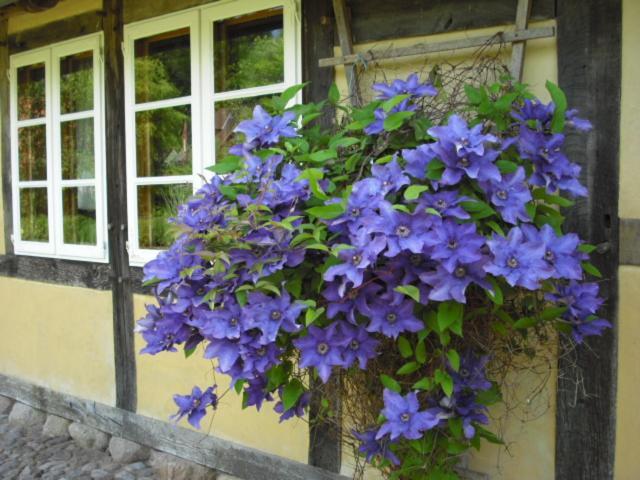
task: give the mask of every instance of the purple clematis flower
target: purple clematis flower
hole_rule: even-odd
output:
[[[248,382],[244,389],[247,399],[246,406],[255,406],[259,412],[264,401],[273,401],[273,398],[270,393],[266,391],[267,384],[264,378],[259,377],[248,381]]]
[[[469,264],[479,261],[482,257],[481,249],[485,244],[485,239],[476,233],[476,226],[474,223],[460,224],[452,220],[447,220],[434,224],[430,235],[424,243],[431,248],[431,258],[438,261],[448,272],[453,273],[459,264]]]
[[[420,83],[417,73],[410,74],[406,80],[395,79],[390,84],[382,83],[375,83],[372,87],[372,89],[378,92],[377,98],[381,100],[387,100],[399,95],[407,94],[413,97],[436,96],[438,91],[430,82]]]
[[[377,108],[374,112],[374,121],[372,122],[364,128],[364,132],[368,135],[376,135],[382,133],[384,130],[384,122],[388,116],[394,113],[406,111],[412,111],[416,109],[416,106],[411,104],[407,98],[387,112],[382,108]]]
[[[391,451],[390,446],[391,442],[388,438],[376,439],[377,429],[371,429],[361,433],[356,431],[352,431],[353,436],[361,442],[358,451],[365,455],[367,462],[371,463],[373,458],[379,456],[390,461],[394,465],[398,465],[401,463],[399,458]]]
[[[281,400],[275,404],[274,409],[276,413],[280,414],[280,418],[279,422],[281,423],[295,416],[298,417],[303,417],[305,414],[305,410],[309,405],[311,398],[311,392],[304,392],[300,397],[294,406],[284,412],[284,405],[282,400]],[[283,396],[283,391],[282,386],[278,392],[281,399]]]
[[[378,219],[376,211],[379,205],[383,202],[382,187],[380,180],[373,178],[367,178],[355,183],[348,199],[345,213],[329,223],[332,230],[344,233],[356,234],[362,227],[366,233],[372,233],[372,227]]]
[[[413,177],[419,179],[425,179],[428,164],[436,157],[436,153],[432,149],[430,144],[424,144],[412,149],[402,149],[402,157],[405,161],[405,171]]]
[[[466,303],[466,289],[472,282],[487,290],[491,290],[491,284],[485,280],[486,272],[483,270],[487,260],[483,259],[477,262],[468,264],[457,264],[451,273],[443,266],[439,266],[435,272],[426,272],[420,275],[420,279],[432,287],[429,293],[429,300],[441,301],[454,300],[460,303]]]
[[[434,428],[441,421],[435,410],[431,409],[423,411],[419,411],[419,402],[415,391],[404,396],[385,388],[383,392],[384,406],[382,413],[386,420],[378,431],[375,437],[378,440],[388,434],[391,441],[395,440],[401,436],[408,439],[413,440],[421,438],[424,431]]]
[[[260,105],[256,105],[253,111],[253,119],[240,122],[233,132],[239,132],[245,134],[245,143],[252,144],[259,147],[275,145],[279,141],[280,137],[292,138],[298,136],[296,129],[291,123],[295,120],[296,116],[293,112],[286,112],[281,116],[270,116]]]
[[[470,151],[461,155],[454,149],[452,144],[444,143],[439,143],[433,144],[432,149],[444,164],[445,168],[439,181],[443,185],[456,185],[462,180],[464,176],[481,181],[501,181],[501,176],[500,171],[494,163],[500,153],[498,150],[484,150],[482,154],[478,154],[473,151]]]
[[[519,221],[528,222],[532,221],[526,211],[526,203],[532,200],[532,195],[525,181],[525,172],[523,167],[518,167],[516,171],[511,174],[505,175],[500,181],[494,182],[482,182],[481,186],[490,196],[491,203],[496,206],[503,219],[507,222],[515,225]]]
[[[397,338],[400,333],[407,331],[416,332],[424,328],[424,324],[414,316],[413,310],[414,306],[414,302],[398,292],[390,292],[388,291],[380,295],[372,293],[366,299],[359,299],[358,306],[360,313],[369,318],[370,322],[366,329],[370,332],[379,332],[388,337]]]
[[[486,414],[487,407],[476,402],[476,394],[472,392],[467,393],[459,393],[455,394],[451,397],[443,397],[438,405],[442,408],[441,418],[458,417],[462,419],[463,432],[466,439],[472,439],[476,433],[476,429],[473,423],[488,424],[489,420]]]
[[[540,281],[550,278],[553,274],[553,268],[544,260],[545,246],[541,241],[535,242],[528,241],[519,227],[514,227],[509,232],[507,238],[495,235],[487,243],[493,255],[493,259],[483,267],[488,273],[503,276],[510,286],[521,286],[530,290],[540,289]]]
[[[205,338],[220,339],[238,339],[242,330],[242,316],[241,309],[235,301],[230,299],[224,306],[213,310],[207,309],[198,309],[193,320],[189,323],[198,329]]]
[[[456,190],[443,190],[433,194],[424,193],[421,196],[416,210],[423,210],[427,208],[431,208],[437,211],[444,218],[450,217],[462,220],[470,219],[470,215],[459,205],[461,202],[469,200],[468,197],[460,196]]]
[[[397,255],[402,251],[406,250],[417,254],[422,253],[429,235],[430,228],[436,221],[436,216],[420,212],[411,214],[402,212],[395,210],[391,204],[386,202],[381,205],[380,209],[381,217],[378,219],[377,224],[373,229],[377,232],[385,235],[387,242],[387,248],[386,257],[393,257]]]
[[[469,390],[476,392],[490,389],[492,386],[491,382],[486,379],[485,368],[489,360],[489,356],[477,356],[470,351],[462,356],[458,372],[450,368],[448,370],[454,382],[454,393],[457,393]]]
[[[260,342],[264,345],[273,342],[281,329],[287,332],[291,333],[299,331],[301,326],[296,322],[300,315],[307,307],[304,303],[297,301],[291,302],[291,298],[288,292],[283,289],[281,293],[280,297],[274,298],[266,295],[260,292],[251,292],[248,296],[248,304],[243,310],[243,321],[246,326],[250,328],[257,328],[263,333]]]
[[[210,406],[216,408],[218,401],[217,395],[215,393],[216,385],[207,388],[204,392],[197,386],[193,387],[191,395],[174,395],[174,402],[178,405],[179,411],[171,417],[177,421],[186,415],[188,416],[188,422],[195,428],[200,429],[200,422],[206,414],[206,408]]]
[[[342,366],[344,362],[342,356],[342,346],[344,342],[344,338],[339,333],[337,329],[337,324],[332,323],[328,328],[322,329],[313,325],[309,327],[307,335],[293,341],[294,345],[301,351],[301,357],[299,365],[302,368],[315,367],[323,383],[328,382],[333,366]]]
[[[453,146],[455,154],[460,158],[464,158],[472,154],[481,157],[485,155],[485,143],[495,143],[499,140],[492,134],[482,134],[484,124],[478,124],[473,127],[469,128],[467,122],[461,117],[457,115],[452,115],[449,119],[447,126],[439,126],[431,127],[428,131],[429,135],[437,139],[441,145],[449,145]]]
[[[391,192],[396,192],[404,186],[410,184],[410,180],[403,172],[396,159],[394,159],[390,162],[383,165],[376,164],[371,167],[372,176],[380,181],[382,194],[383,196]]]
[[[344,362],[344,368],[349,368],[357,359],[360,369],[366,369],[367,362],[378,355],[377,348],[380,343],[370,335],[364,327],[352,325],[345,322],[340,322],[339,327],[344,338],[344,348],[342,354]]]
[[[577,280],[582,279],[583,275],[581,261],[584,257],[584,254],[578,251],[580,240],[576,234],[570,233],[558,237],[550,225],[546,224],[538,231],[533,225],[524,225],[521,227],[527,240],[534,242],[542,242],[545,248],[544,260],[553,268],[553,278],[561,278]]]

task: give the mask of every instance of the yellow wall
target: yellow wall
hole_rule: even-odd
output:
[[[551,360],[549,369],[537,373],[521,372],[509,379],[508,389],[512,398],[508,403],[515,408],[507,413],[500,408],[491,412],[495,419],[491,427],[503,435],[508,449],[484,443],[480,452],[474,453],[468,465],[471,469],[488,474],[492,480],[535,480],[550,479],[554,477],[555,444],[555,397],[556,379],[555,362]],[[467,49],[452,54],[448,52],[424,56],[407,57],[402,59],[381,61],[376,69],[372,64],[361,76],[362,93],[364,98],[371,94],[370,87],[373,82],[403,78],[414,71],[428,73],[433,65],[445,61],[455,63],[462,62],[474,53],[475,49]],[[548,79],[557,83],[557,61],[556,38],[533,40],[527,43],[523,77],[523,81],[529,84],[536,95],[548,102],[549,96],[544,84]],[[468,36],[492,34],[506,28],[501,27],[459,32],[358,45],[355,49],[358,53],[369,50],[408,46],[423,41],[434,42],[457,39]],[[336,82],[345,97],[348,90],[343,67],[337,67]],[[343,473],[350,474],[353,470],[350,452],[344,452]],[[540,26],[554,25],[553,20],[534,24]],[[511,48],[504,48],[504,60],[509,58]],[[372,472],[366,478],[374,478],[376,473]],[[537,391],[543,382],[545,387]],[[339,54],[340,50],[336,48],[335,53]]]
[[[102,10],[102,0],[61,0],[55,7],[42,12],[32,13],[27,12],[19,8],[14,8],[10,13],[8,29],[10,34],[25,30],[42,26],[48,23],[60,20],[87,12],[98,10]]]
[[[0,277],[0,304],[4,307],[0,323],[0,372],[65,393],[111,405],[115,403],[115,381],[111,293],[81,288],[54,285],[11,278]]]
[[[261,411],[256,413],[255,408],[241,409],[241,396],[236,395],[235,391],[229,391],[220,402],[218,410],[214,416],[209,415],[202,423],[202,432],[211,434],[264,451],[306,463],[308,452],[308,430],[305,420],[293,419],[280,423],[278,415],[273,412],[274,403],[265,403]],[[228,386],[228,377],[220,374],[214,376],[212,363],[202,358],[201,348],[186,360],[181,351],[174,353],[163,352],[157,355],[137,355],[138,410],[140,414],[164,420],[177,411],[172,398],[173,393],[187,394],[195,384],[204,388],[214,383],[218,385],[218,394],[224,393]],[[145,314],[144,303],[154,301],[151,297],[136,295],[134,299],[135,305],[135,319],[141,318]],[[145,341],[136,334],[136,351],[142,349]],[[183,421],[180,425],[190,428],[187,422]]]
[[[638,435],[640,428],[640,418],[637,407],[640,396],[640,324],[637,317],[640,310],[640,266],[621,266],[619,271],[618,360],[618,381],[615,480],[634,480],[640,478],[640,458],[637,453]],[[640,126],[640,55],[638,48],[640,41],[640,3],[636,0],[623,0],[622,73],[620,176],[619,214],[621,218],[640,219],[640,190],[638,186],[640,179],[640,138],[637,133]]]

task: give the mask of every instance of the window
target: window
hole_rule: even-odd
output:
[[[132,264],[143,264],[171,242],[174,233],[167,221],[175,212],[177,207],[201,185],[206,166],[213,164],[237,141],[232,131],[239,119],[250,115],[254,104],[263,97],[279,93],[299,80],[299,23],[297,19],[296,3],[292,0],[238,0],[187,11],[125,26],[125,93],[126,99],[129,237],[129,253]]]
[[[51,256],[81,260],[107,261],[105,223],[104,162],[102,124],[102,63],[100,57],[101,35],[97,34],[11,57],[11,119],[13,194],[14,249],[17,254]]]

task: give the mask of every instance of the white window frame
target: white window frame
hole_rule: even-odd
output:
[[[267,94],[278,94],[290,86],[300,82],[301,76],[301,25],[299,11],[299,0],[224,0],[214,4],[195,8],[130,24],[124,26],[125,84],[125,105],[127,172],[128,224],[128,252],[131,265],[143,265],[157,255],[160,250],[139,248],[137,188],[142,185],[161,185],[185,183],[192,183],[194,193],[202,184],[202,177],[212,177],[205,167],[215,164],[214,107],[216,102],[254,97]],[[284,81],[280,83],[220,93],[214,93],[214,54],[213,23],[219,20],[277,7],[283,8],[284,62]],[[135,114],[139,111],[179,105],[191,105],[192,175],[152,177],[137,177]],[[138,39],[189,26],[191,35],[191,96],[138,104],[135,101],[134,42]],[[300,93],[293,101],[300,101]]]
[[[106,223],[106,194],[104,124],[104,107],[102,33],[100,32],[26,52],[12,55],[10,59],[10,100],[13,232],[14,252],[19,255],[40,256],[106,263],[108,258]],[[64,114],[60,113],[60,58],[89,50],[93,51],[93,110]],[[94,178],[62,180],[61,136],[61,122],[93,118],[94,138]],[[65,244],[63,233],[63,187],[94,187],[96,210],[96,245]],[[46,136],[47,180],[19,181],[18,134],[19,127],[46,125]],[[39,119],[18,120],[17,103],[17,69],[37,63],[45,63],[45,94],[46,116]],[[29,241],[21,239],[20,198],[20,188],[45,187],[47,192],[48,212],[48,242]]]

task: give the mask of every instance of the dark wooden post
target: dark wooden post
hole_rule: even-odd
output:
[[[590,191],[589,198],[580,200],[570,212],[568,228],[579,233],[587,242],[600,245],[601,254],[594,254],[594,261],[603,274],[601,291],[607,301],[604,315],[614,324],[614,328],[602,337],[591,339],[577,351],[567,351],[567,345],[561,345],[557,399],[556,456],[556,479],[605,480],[613,478],[615,446],[617,352],[617,291],[618,243],[619,137],[621,74],[621,0],[558,0],[558,53],[559,83],[567,94],[569,105],[580,110],[580,114],[593,122],[594,130],[587,135],[567,135],[568,155],[583,166],[583,181]]]
[[[113,318],[116,384],[116,407],[135,412],[137,403],[136,380],[136,365],[134,343],[133,295],[128,255],[126,248],[127,236],[127,211],[124,96],[124,61],[121,47],[123,39],[123,0],[104,0],[103,7],[105,14],[103,24],[104,34],[105,96],[106,149],[109,245],[113,307]]]
[[[332,68],[322,68],[318,66],[318,59],[333,56],[334,34],[331,0],[303,0],[302,5],[302,30],[303,80],[311,83],[303,91],[304,101],[313,102],[326,99],[330,87],[334,80],[334,72]],[[310,405],[310,421],[309,464],[319,467],[332,472],[339,472],[341,467],[341,429],[336,427],[336,422],[322,421],[320,417],[321,403],[319,396],[313,396]],[[335,111],[328,110],[318,121],[325,127],[331,125]],[[333,403],[334,409],[339,419],[339,397],[336,390],[336,394]]]
[[[2,183],[4,227],[5,254],[13,254],[12,232],[13,234],[12,199],[11,145],[10,128],[10,104],[9,59],[8,19],[3,12],[0,16],[0,114],[1,130],[0,134],[1,150]]]

